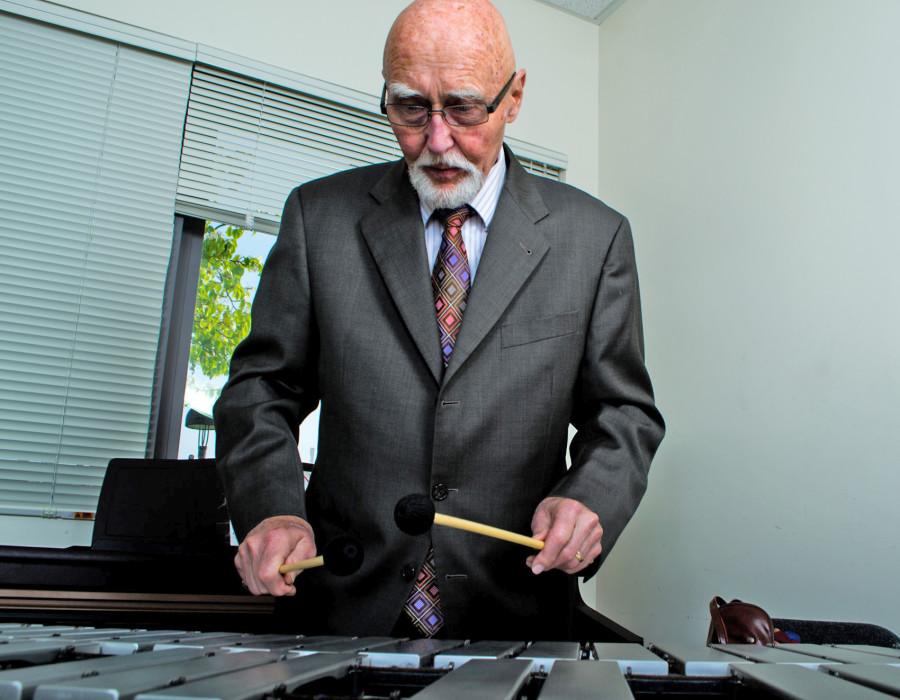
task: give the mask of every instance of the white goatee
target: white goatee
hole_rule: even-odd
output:
[[[424,149],[422,153],[409,167],[409,178],[421,201],[427,207],[433,209],[454,209],[471,202],[480,190],[484,180],[482,172],[460,153],[452,151],[439,155],[435,155]],[[428,166],[451,167],[460,169],[465,173],[459,182],[451,186],[438,187],[433,183],[424,170]]]

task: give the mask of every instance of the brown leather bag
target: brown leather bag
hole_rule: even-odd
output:
[[[735,644],[740,643],[747,644],[774,645],[774,627],[771,617],[761,607],[735,599],[727,603],[723,598],[716,596],[710,602],[710,612],[711,618],[707,644]]]

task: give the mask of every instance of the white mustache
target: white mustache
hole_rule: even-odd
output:
[[[412,185],[418,194],[421,201],[431,208],[451,208],[460,206],[475,197],[482,186],[483,178],[479,169],[471,163],[458,151],[451,151],[441,154],[434,154],[426,150],[422,152],[409,168],[408,175]],[[465,174],[456,184],[450,187],[440,187],[433,184],[424,169],[430,167],[456,168]]]
[[[476,171],[476,167],[471,163],[460,153],[451,151],[443,154],[434,154],[424,150],[414,163],[414,167],[449,167],[461,169],[471,173]]]

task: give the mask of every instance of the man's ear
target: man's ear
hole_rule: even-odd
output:
[[[505,123],[512,123],[518,115],[523,97],[524,88],[526,80],[526,69],[520,69],[514,79],[509,91],[510,105],[507,109],[505,115]]]

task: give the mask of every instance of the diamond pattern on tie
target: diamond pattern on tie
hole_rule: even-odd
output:
[[[440,606],[440,593],[438,588],[434,564],[433,548],[429,548],[425,561],[409,594],[404,609],[415,627],[426,637],[431,637],[441,629],[444,621]]]
[[[441,243],[432,275],[432,286],[435,302],[435,309],[438,325],[443,365],[446,367],[451,357],[466,306],[470,282],[470,273],[467,254],[462,235],[462,226],[472,212],[468,205],[456,210],[441,210],[436,213],[444,222],[444,229]]]

